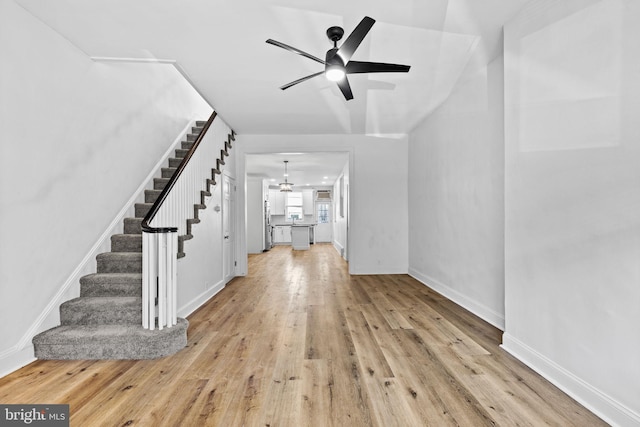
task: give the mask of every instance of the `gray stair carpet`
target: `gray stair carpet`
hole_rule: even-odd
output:
[[[145,190],[145,203],[135,204],[135,218],[124,218],[124,233],[111,236],[111,252],[99,254],[96,258],[97,272],[80,278],[80,297],[63,303],[60,307],[60,325],[33,337],[35,356],[40,359],[58,360],[107,359],[152,359],[174,354],[186,346],[188,322],[184,319],[178,319],[177,325],[170,328],[150,330],[142,328],[142,304],[141,299],[142,277],[142,245],[141,222],[175,171],[202,129],[206,122],[197,122],[195,126],[175,154],[175,158],[170,159],[166,168],[162,168],[162,177],[154,179],[152,190]],[[189,237],[191,234],[191,224],[198,221],[191,221],[187,223]],[[184,256],[184,249],[179,246],[179,256]],[[188,236],[180,236],[183,243]],[[199,208],[194,208],[196,219]]]

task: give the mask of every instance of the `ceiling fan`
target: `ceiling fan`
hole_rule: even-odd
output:
[[[370,30],[375,22],[372,18],[365,16],[338,49],[337,42],[342,39],[344,32],[343,28],[336,26],[330,27],[326,32],[328,38],[334,43],[334,47],[326,52],[325,61],[299,49],[268,38],[267,43],[277,46],[325,65],[326,70],[306,76],[280,87],[280,89],[285,90],[297,84],[323,74],[330,80],[336,82],[346,100],[353,100],[353,94],[347,76],[348,74],[365,73],[400,72],[408,72],[411,66],[385,63],[350,61],[352,56]]]

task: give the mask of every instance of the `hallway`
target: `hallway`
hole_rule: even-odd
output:
[[[606,424],[499,348],[501,332],[405,275],[348,276],[347,266],[330,244],[317,244],[308,251],[292,251],[289,246],[276,246],[269,252],[249,257],[249,276],[234,279],[220,293],[189,317],[188,346],[173,357],[146,361],[38,361],[0,380],[0,403],[69,403],[72,426],[204,426],[437,426],[526,425],[595,426]]]

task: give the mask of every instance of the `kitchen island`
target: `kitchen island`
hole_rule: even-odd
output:
[[[310,250],[310,241],[314,241],[312,242],[315,243],[315,233],[313,233],[313,228],[317,224],[313,223],[301,223],[297,224],[291,224],[291,233],[292,249],[297,250]]]

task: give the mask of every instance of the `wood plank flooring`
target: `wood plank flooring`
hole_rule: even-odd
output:
[[[406,275],[349,276],[347,266],[331,245],[319,244],[306,251],[294,251],[283,245],[263,254],[249,256],[249,276],[236,279],[189,318],[188,346],[174,356],[152,361],[38,361],[0,380],[0,403],[69,403],[72,426],[418,426],[601,426],[605,423],[499,348],[501,332]]]

